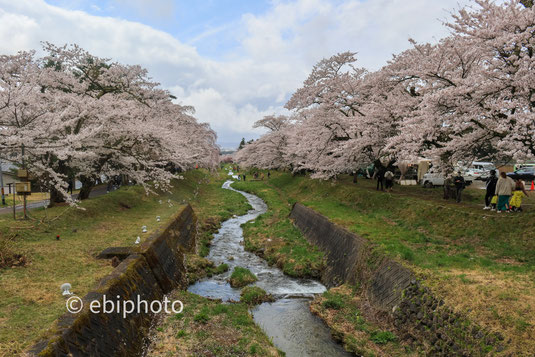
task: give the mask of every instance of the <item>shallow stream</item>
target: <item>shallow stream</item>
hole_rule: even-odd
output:
[[[190,286],[188,290],[193,293],[210,298],[219,298],[225,301],[240,299],[240,289],[233,289],[227,281],[234,267],[239,266],[247,268],[257,276],[258,280],[255,284],[274,296],[277,301],[270,303],[264,303],[251,310],[255,321],[272,340],[275,346],[286,353],[287,357],[300,356],[319,356],[323,357],[352,356],[331,338],[329,328],[317,317],[311,313],[308,306],[311,299],[317,294],[324,292],[327,288],[315,280],[292,278],[283,274],[280,269],[268,265],[266,261],[255,255],[244,250],[242,224],[255,219],[267,211],[267,206],[258,196],[234,189],[230,186],[233,181],[224,182],[223,188],[235,191],[245,196],[253,209],[249,210],[247,214],[235,217],[223,222],[221,228],[214,236],[210,252],[207,258],[213,261],[217,265],[224,263],[228,264],[230,268],[228,272],[202,280]]]

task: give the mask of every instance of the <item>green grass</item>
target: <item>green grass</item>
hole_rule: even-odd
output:
[[[347,350],[356,354],[366,356],[382,355],[389,356],[408,356],[412,355],[412,351],[399,343],[398,339],[394,333],[383,329],[374,323],[369,321],[363,316],[359,303],[359,298],[355,297],[355,290],[344,284],[343,286],[329,290],[316,298],[311,305],[312,312],[320,317],[331,327],[334,336],[342,342]]]
[[[389,342],[393,342],[397,340],[397,338],[392,332],[388,331],[380,331],[376,330],[371,333],[371,340],[375,343],[381,345],[387,344]]]
[[[457,310],[462,311],[472,320],[492,330],[501,331],[511,342],[507,350],[522,355],[535,350],[535,305],[535,196],[533,192],[523,201],[524,213],[500,214],[482,210],[485,190],[469,187],[463,192],[463,202],[459,204],[442,199],[442,188],[428,189],[417,186],[400,187],[396,185],[392,193],[375,191],[375,181],[360,179],[356,185],[349,176],[341,175],[337,180],[321,181],[303,176],[271,171],[271,180],[233,184],[234,187],[256,194],[265,200],[271,212],[244,226],[245,247],[264,256],[271,262],[280,266],[298,261],[305,249],[299,251],[296,246],[306,247],[306,243],[294,242],[294,236],[283,233],[292,229],[287,217],[294,202],[299,202],[317,211],[338,224],[370,241],[374,255],[387,255],[412,268],[436,294]],[[322,259],[308,259],[310,263]],[[284,271],[292,273],[292,268]],[[287,255],[289,250],[294,256]]]
[[[208,255],[211,242],[213,235],[219,228],[221,222],[235,215],[241,215],[246,213],[251,207],[244,196],[233,191],[220,188],[222,184],[229,178],[224,171],[219,171],[212,179],[203,181],[203,185],[199,186],[199,195],[192,204],[198,216],[200,222],[198,236],[200,243],[200,249],[199,254],[202,258]]]
[[[241,292],[240,301],[249,305],[256,305],[265,302],[269,301],[273,301],[273,299],[266,291],[259,287],[255,286],[245,286]]]
[[[482,202],[483,190],[467,189],[464,196],[468,202],[460,205],[453,202],[441,200],[441,189],[425,189],[418,187],[396,187],[396,193],[375,192],[372,180],[359,180],[358,184],[353,184],[349,177],[342,177],[334,184],[329,181],[311,180],[302,176],[292,177],[289,173],[274,173],[269,183],[259,182],[234,184],[236,188],[246,189],[268,199],[268,206],[271,197],[278,194],[287,198],[287,204],[297,201],[313,208],[331,219],[375,243],[383,252],[424,268],[443,268],[448,267],[463,268],[480,267],[505,271],[524,272],[533,272],[535,265],[535,240],[532,232],[535,227],[535,209],[519,214],[501,215],[481,210],[482,204],[476,206],[474,202]],[[519,264],[503,264],[502,259],[514,260]]]
[[[322,304],[324,308],[329,309],[339,310],[343,308],[344,304],[343,298],[340,294],[325,292],[324,295],[325,299]]]
[[[189,355],[244,356],[250,355],[259,356],[267,356],[282,355],[275,348],[259,327],[255,325],[246,303],[226,304],[211,300],[186,292],[174,291],[173,296],[183,301],[185,307],[183,314],[166,316],[159,324],[152,339],[154,341],[150,347],[149,356]],[[202,277],[225,272],[229,270],[229,266],[225,263],[215,267],[212,262],[202,257],[208,255],[212,234],[217,231],[220,222],[234,214],[239,215],[244,214],[250,208],[245,198],[241,194],[220,188],[222,182],[227,179],[225,172],[220,172],[216,185],[209,184],[203,188],[211,192],[202,202],[203,207],[210,207],[221,210],[219,216],[207,210],[199,213],[200,221],[200,231],[202,248],[198,255],[188,255],[188,276],[191,283]],[[240,281],[251,278],[246,270],[237,269]],[[260,294],[251,294],[251,302],[254,297],[258,298]]]
[[[215,274],[221,274],[228,271],[229,269],[229,268],[228,264],[224,263],[221,263],[215,270]]]
[[[251,271],[245,268],[238,266],[234,268],[229,280],[231,286],[235,288],[240,288],[255,282],[259,279]]]
[[[45,192],[32,192],[31,195],[26,196],[27,203],[36,202],[49,199],[49,193]],[[0,208],[7,207],[12,207],[13,203],[13,194],[9,194],[5,193],[5,199],[6,205],[0,205]],[[24,201],[24,196],[20,195],[15,195],[15,205],[18,206],[23,205]],[[23,216],[22,215],[17,212],[17,215]]]
[[[203,307],[199,313],[195,314],[193,320],[196,322],[203,323],[201,324],[206,324],[210,319],[209,313],[209,309],[207,307]],[[163,327],[162,330],[163,332]]]
[[[28,262],[26,266],[0,269],[0,355],[16,355],[31,344],[51,326],[53,321],[66,311],[59,287],[63,282],[70,282],[77,296],[83,296],[103,277],[113,270],[109,260],[98,260],[94,257],[104,249],[111,246],[132,246],[138,234],[143,240],[182,207],[184,202],[191,202],[200,221],[200,233],[204,246],[209,245],[212,231],[218,227],[219,223],[235,214],[245,213],[249,207],[243,195],[219,188],[226,178],[223,174],[211,176],[201,170],[184,173],[185,179],[177,181],[171,193],[147,196],[141,187],[133,186],[124,187],[117,191],[82,202],[81,206],[84,210],[66,207],[32,210],[30,221],[14,221],[10,215],[0,215],[0,254],[22,254]],[[141,225],[147,225],[149,232],[141,234]],[[167,198],[173,202],[172,208],[167,203]],[[161,223],[156,222],[156,216],[161,216]],[[60,241],[56,240],[56,235],[60,235]]]
[[[296,277],[310,277],[319,278],[324,265],[324,254],[308,242],[288,218],[292,205],[295,201],[271,186],[266,186],[265,181],[241,181],[233,184],[233,188],[256,194],[265,201],[269,208],[267,212],[256,219],[243,225],[245,249],[256,253],[273,265],[277,265],[286,274]]]
[[[270,341],[255,324],[250,314],[248,305],[241,303],[225,304],[207,299],[185,291],[175,291],[170,298],[181,300],[185,307],[181,317],[167,316],[154,331],[153,342],[149,349],[148,355],[156,357],[173,355],[182,356],[204,356],[208,355],[219,356],[273,356],[279,354]]]
[[[229,270],[229,266],[223,263],[216,267],[215,267],[213,262],[207,259],[196,254],[188,254],[186,259],[187,267],[187,272],[188,282],[190,285],[203,278],[208,277],[215,275],[221,274]]]

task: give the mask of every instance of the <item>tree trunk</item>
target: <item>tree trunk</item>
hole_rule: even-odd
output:
[[[50,190],[50,198],[49,207],[53,207],[55,205],[59,203],[64,203],[65,201],[65,197],[57,190],[53,187]]]
[[[55,204],[62,203],[66,202],[66,197],[61,194],[53,185],[51,185],[50,190],[50,200],[49,207],[51,207],[55,205]],[[65,161],[61,160],[57,161],[57,172],[68,177],[69,176],[69,172],[70,170]]]
[[[82,176],[81,175],[80,179],[82,186],[78,195],[78,199],[80,200],[84,200],[88,198],[92,190],[95,185],[95,179]]]

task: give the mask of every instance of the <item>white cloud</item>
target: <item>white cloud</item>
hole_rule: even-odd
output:
[[[66,10],[46,4],[43,0],[0,0],[0,54],[15,53],[20,50],[39,49],[41,40],[57,44],[76,43],[93,54],[130,64],[140,64],[148,69],[151,76],[179,97],[181,103],[195,106],[199,120],[210,123],[226,141],[253,136],[252,124],[264,115],[282,112],[282,107],[290,94],[299,87],[317,61],[338,52],[349,50],[358,52],[359,64],[374,70],[385,64],[391,55],[409,47],[407,40],[411,36],[419,41],[432,41],[446,35],[447,31],[437,19],[447,17],[446,9],[450,10],[469,0],[368,0],[328,1],[316,0],[272,1],[272,9],[261,15],[244,14],[238,24],[233,20],[230,31],[240,34],[239,47],[232,55],[222,56],[233,60],[216,61],[201,57],[195,47],[181,42],[169,34],[142,24],[109,17],[95,16],[79,11]],[[137,0],[133,1],[115,0],[117,4],[161,16],[164,12],[169,13],[173,2],[169,0]],[[203,41],[204,36],[217,37],[220,27],[197,37],[192,43]]]
[[[267,13],[260,16],[247,15],[243,17],[247,28],[247,36],[242,43],[253,58],[274,60],[280,58],[297,64],[302,63],[310,70],[310,66],[318,61],[335,53],[349,50],[357,52],[362,66],[372,69],[379,69],[392,55],[409,47],[408,40],[410,36],[420,42],[434,41],[447,35],[447,30],[438,19],[446,19],[449,11],[469,2],[469,0],[445,0],[441,1],[431,0],[352,0],[333,3],[317,0],[298,0],[294,2],[279,2]]]
[[[225,95],[212,88],[206,88],[192,92],[188,97],[184,98],[184,104],[188,104],[193,105],[196,109],[196,116],[200,118],[205,118],[217,132],[232,132],[253,135],[258,135],[264,131],[260,129],[253,129],[251,120],[255,121],[267,115],[284,111],[279,107],[269,107],[264,110],[259,110],[258,107],[250,103],[246,103],[243,105],[237,106],[227,100]]]
[[[20,14],[12,14],[0,9],[0,53],[13,53],[24,49],[29,50],[33,48],[31,38],[27,37],[27,33],[35,32],[39,30],[38,24],[30,17]]]
[[[120,7],[124,9],[130,9],[136,12],[137,14],[147,18],[169,18],[173,14],[175,7],[174,0],[113,0]]]

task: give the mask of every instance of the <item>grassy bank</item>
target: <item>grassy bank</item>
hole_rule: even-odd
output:
[[[163,321],[156,327],[154,339],[147,355],[152,357],[179,356],[275,356],[283,355],[274,348],[269,340],[255,324],[248,311],[248,305],[241,303],[223,304],[183,291],[176,291],[170,298],[182,300],[185,307],[183,313],[165,317]]]
[[[293,244],[272,227],[285,222],[291,203],[298,201],[316,210],[337,223],[373,242],[380,251],[411,267],[450,305],[463,312],[472,319],[493,330],[501,331],[509,342],[508,352],[525,354],[535,350],[535,237],[534,233],[535,223],[534,195],[525,201],[526,212],[518,214],[499,214],[482,210],[484,190],[470,188],[464,191],[465,202],[459,204],[441,199],[442,189],[425,189],[418,187],[396,187],[392,193],[376,192],[373,181],[361,180],[356,184],[352,183],[350,177],[341,177],[336,182],[311,180],[302,176],[293,177],[289,174],[272,172],[270,180],[234,184],[236,188],[245,189],[261,196],[271,206],[270,202],[280,201],[279,206],[285,208],[284,214],[273,215],[267,224],[258,219],[254,224],[245,226],[244,233],[253,246],[263,244],[267,252],[266,241],[281,240],[269,254],[280,259],[277,263],[284,266],[291,259],[281,251]],[[261,230],[254,226],[264,224]]]
[[[343,344],[346,349],[360,356],[370,357],[373,356],[418,356],[417,352],[407,345],[400,342],[398,337],[376,318],[372,315],[361,309],[361,301],[356,287],[350,287],[345,284],[339,287],[331,289],[315,299],[311,305],[311,311],[325,321],[331,328],[333,336]]]
[[[216,227],[219,222],[239,212],[244,212],[249,208],[243,196],[219,188],[226,177],[221,176],[213,177],[202,171],[185,173],[185,179],[178,181],[171,193],[147,196],[141,188],[136,186],[124,187],[109,194],[84,201],[81,205],[85,210],[63,207],[31,210],[32,219],[27,221],[13,221],[10,215],[0,216],[0,253],[3,257],[16,256],[15,263],[0,269],[0,356],[14,356],[30,345],[50,326],[55,319],[65,312],[64,300],[60,292],[60,285],[65,282],[72,283],[73,292],[80,296],[85,295],[99,280],[113,269],[109,260],[98,260],[94,257],[104,249],[111,246],[132,246],[138,235],[143,239],[164,222],[186,202],[191,202],[198,216],[204,236],[206,227]],[[146,225],[149,233],[141,233],[141,225]],[[156,222],[156,216],[161,216],[161,223]],[[166,201],[171,199],[172,207]]]
[[[319,278],[324,265],[324,258],[323,253],[309,243],[293,225],[288,217],[293,201],[277,190],[275,186],[266,186],[264,181],[240,181],[233,184],[234,188],[255,194],[264,200],[270,209],[256,219],[243,225],[245,244],[245,249],[253,252],[267,260],[270,264],[278,266],[285,274],[296,277],[308,277]]]
[[[185,356],[280,356],[285,355],[276,349],[259,327],[255,325],[249,310],[250,305],[272,299],[258,288],[254,286],[243,290],[243,302],[226,304],[183,291],[174,291],[171,299],[180,299],[185,307],[183,314],[173,315],[161,315],[151,337],[152,342],[147,356],[159,357],[176,355]],[[244,215],[250,207],[243,195],[229,190],[221,189],[221,184],[229,177],[222,170],[217,178],[213,178],[200,188],[200,196],[205,199],[195,201],[200,205],[193,204],[199,218],[199,230],[200,248],[198,254],[191,254],[187,256],[188,276],[190,284],[204,277],[223,273],[229,269],[227,263],[216,266],[204,256],[208,255],[213,233],[218,230],[220,223],[234,215]],[[248,281],[252,282],[257,278],[246,269],[240,268],[234,279],[243,282]],[[214,209],[223,209],[214,213]]]

